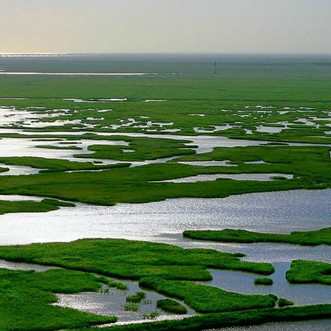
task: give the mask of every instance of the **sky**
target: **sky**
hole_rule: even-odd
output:
[[[304,53],[331,54],[331,0],[0,0],[0,53],[139,53],[264,53],[306,54]]]

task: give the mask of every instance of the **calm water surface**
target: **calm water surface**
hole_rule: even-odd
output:
[[[294,191],[248,194],[228,197],[223,199],[175,199],[143,204],[121,204],[109,207],[78,204],[74,207],[65,208],[47,213],[24,213],[0,215],[0,245],[21,244],[36,242],[69,241],[82,238],[121,238],[154,241],[175,244],[185,247],[206,247],[224,251],[245,253],[248,260],[273,262],[276,270],[272,277],[275,283],[271,286],[254,286],[256,275],[240,272],[212,270],[213,280],[208,284],[232,291],[246,293],[272,293],[291,300],[298,304],[313,304],[330,302],[331,287],[320,285],[290,285],[285,278],[285,273],[288,269],[290,261],[294,259],[310,259],[331,261],[331,246],[303,247],[294,245],[261,243],[257,244],[226,244],[190,240],[182,237],[182,231],[190,229],[215,229],[234,228],[270,232],[285,232],[316,229],[331,226],[331,190],[297,190]],[[125,293],[113,289],[109,295],[98,293],[82,293],[75,295],[59,295],[59,305],[102,314],[117,314],[122,322],[142,320],[144,312],[154,312],[156,300],[162,297],[154,292],[148,293],[148,304],[142,305],[140,311],[134,314],[123,311]],[[49,141],[35,141],[31,139],[21,139],[5,138],[0,140],[1,156],[44,156],[79,161],[73,154],[88,153],[88,146],[97,142],[89,139],[81,139],[78,145],[82,150],[52,150],[36,147],[36,145],[49,145]],[[149,136],[155,138],[188,139],[192,145],[197,145],[196,152],[201,153],[209,152],[215,147],[253,146],[267,143],[262,141],[235,140],[222,137],[202,136],[150,135],[130,133],[125,136]],[[331,324],[329,320],[297,323],[269,324],[261,326],[224,329],[234,331],[320,331],[331,330]],[[6,125],[34,118],[31,112],[19,112],[2,109],[0,114]],[[37,265],[19,264],[0,261],[0,268],[43,271],[48,269]],[[10,171],[1,175],[33,174],[39,170],[28,167],[8,166]],[[41,200],[37,197],[4,196],[0,199],[29,200]],[[170,159],[136,162],[132,166],[139,166],[148,163],[165,162]],[[125,142],[114,142],[103,140],[97,144],[125,145]],[[254,179],[270,180],[271,174],[258,174],[253,176],[268,176]],[[138,290],[138,285],[132,282],[129,287],[129,292]],[[23,132],[20,130],[4,129],[3,132]],[[61,147],[61,137],[58,141],[50,143]],[[234,166],[226,161],[221,161],[223,166]],[[86,132],[63,132],[67,135]],[[55,138],[62,133],[53,133]],[[242,173],[239,178],[248,176]],[[114,163],[108,159],[105,163]],[[161,318],[168,317],[163,314]]]
[[[286,279],[286,272],[290,267],[290,263],[286,262],[282,262],[280,263],[274,263],[275,271],[276,272],[269,277],[273,280],[273,285],[269,286],[257,285],[254,284],[255,279],[260,276],[249,273],[237,271],[217,270],[212,270],[213,280],[207,283],[210,285],[222,288],[229,291],[251,294],[273,294],[279,297],[288,299],[298,305],[305,305],[326,303],[330,303],[331,293],[331,287],[327,285],[311,284],[290,284]]]
[[[170,319],[180,318],[177,315],[165,313],[157,308],[157,301],[160,300],[167,298],[166,297],[158,293],[151,291],[143,290],[139,287],[138,282],[130,281],[124,281],[127,286],[127,290],[119,290],[115,288],[109,288],[106,286],[103,287],[108,289],[107,293],[102,292],[96,293],[92,292],[88,292],[77,294],[58,294],[57,296],[59,301],[55,304],[62,307],[67,307],[101,315],[113,315],[117,316],[119,322],[139,322],[144,320],[144,314],[149,314],[157,311],[160,314],[159,319]],[[126,297],[129,295],[133,295],[139,291],[143,291],[146,296],[139,305],[138,312],[125,311],[124,307],[126,303]],[[189,312],[184,317],[192,316],[195,312],[184,304]]]
[[[298,258],[307,258],[327,260],[331,260],[331,248],[323,246],[313,247],[304,247],[293,245],[263,244],[224,244],[194,241],[182,238],[182,231],[189,229],[214,229],[235,228],[262,231],[288,232],[298,230],[309,230],[331,226],[331,190],[298,190],[294,191],[248,194],[228,197],[223,199],[175,199],[143,204],[121,204],[109,207],[80,204],[72,208],[63,208],[59,210],[46,213],[28,213],[8,214],[0,216],[0,245],[23,244],[35,242],[69,241],[81,238],[121,238],[154,241],[172,243],[187,247],[209,247],[227,251],[242,252],[248,255],[248,259],[255,259],[261,261],[285,262]]]

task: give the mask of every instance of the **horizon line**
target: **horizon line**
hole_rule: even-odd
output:
[[[331,56],[331,53],[307,53],[309,52],[301,53],[274,53],[270,52],[262,53],[254,53],[250,52],[246,53],[214,52],[0,52],[0,57],[41,57],[70,56],[91,56],[122,55],[134,55],[138,56],[139,55],[171,55],[183,56],[187,55],[196,56],[202,55],[203,56],[211,55],[216,56],[281,56],[279,57],[287,56],[292,57],[299,56],[297,57],[308,56],[321,56],[326,57]]]

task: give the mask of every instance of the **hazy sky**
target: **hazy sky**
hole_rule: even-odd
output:
[[[205,52],[238,53],[331,53],[331,0],[0,0],[0,52]]]

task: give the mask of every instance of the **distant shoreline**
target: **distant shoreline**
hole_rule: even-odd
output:
[[[0,69],[0,75],[36,75],[57,76],[135,76],[154,75],[158,75],[155,73],[113,73],[115,72],[109,73],[99,73],[79,72],[11,72],[1,71]]]

